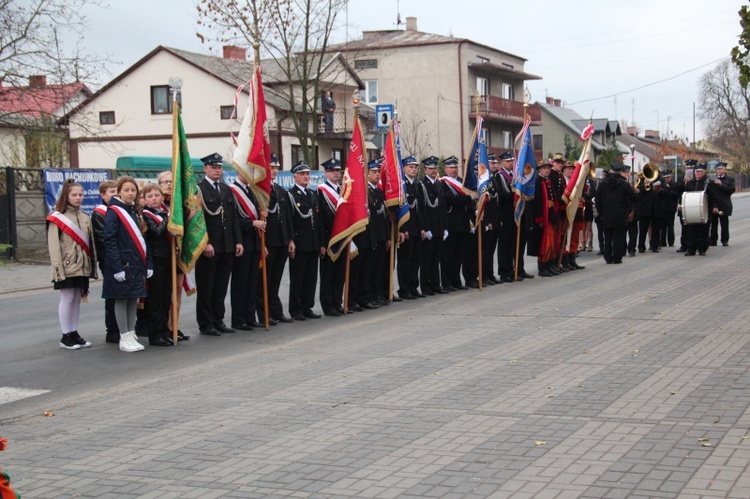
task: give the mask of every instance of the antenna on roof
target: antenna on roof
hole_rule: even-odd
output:
[[[397,0],[397,24],[396,22],[397,27],[398,27],[403,24],[401,20],[399,2],[400,4],[399,0]]]

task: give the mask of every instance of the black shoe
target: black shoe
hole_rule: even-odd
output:
[[[390,301],[387,298],[383,297],[379,297],[376,302],[380,304],[382,306],[386,306],[390,305]]]
[[[550,277],[554,275],[555,274],[550,273],[548,269],[541,269],[543,270],[539,270],[539,276],[542,277]]]
[[[172,341],[167,339],[163,337],[159,337],[155,338],[149,338],[149,345],[154,346],[167,347],[172,346],[174,345]]]
[[[436,293],[434,291],[430,290],[426,290],[421,294],[424,296],[435,296]]]
[[[686,250],[683,246],[679,247],[676,251],[676,252],[681,253],[686,251]]]
[[[360,305],[363,309],[367,309],[369,310],[376,309],[380,308],[380,304],[375,302],[364,302],[366,303]]]
[[[364,310],[359,304],[353,303],[355,304],[350,305],[348,309],[348,311],[361,312]]]
[[[200,334],[210,336],[221,336],[221,332],[220,332],[215,328],[212,326],[200,330]]]
[[[305,318],[312,319],[318,319],[322,317],[321,315],[316,313],[311,310],[308,310],[303,313],[303,314]]]
[[[106,340],[105,338],[106,343],[120,344],[119,343],[120,337],[119,333],[112,333],[108,332],[106,335]]]
[[[305,315],[299,314],[291,317],[296,321],[305,321],[306,319]]]
[[[611,264],[613,263],[612,259],[605,259],[606,264]]]
[[[253,321],[250,325],[254,328],[265,328],[265,324],[258,321]],[[270,321],[269,322],[269,326],[271,326],[272,325]]]
[[[574,269],[579,270],[585,269],[585,266],[580,265],[574,260],[572,258],[569,264],[569,265],[573,267]]]
[[[425,298],[426,296],[418,291],[414,291],[413,293],[412,291],[412,295],[416,297],[417,298]]]
[[[482,287],[494,286],[496,284],[492,281],[488,280],[483,280],[482,283]]]
[[[651,252],[655,253],[659,253],[661,251],[657,248],[653,249],[651,249]]]
[[[515,282],[513,277],[509,276],[501,276],[500,279],[501,282],[507,283],[511,283]]]
[[[630,257],[634,257],[636,256],[636,252],[634,251],[629,251],[628,253]]]
[[[232,329],[246,331],[251,331],[254,329],[254,325],[246,323],[239,325],[232,325]]]
[[[72,333],[64,333],[58,345],[62,348],[72,350],[81,349],[82,347],[78,342],[76,338],[72,337]]]
[[[448,294],[450,291],[444,288],[438,288],[434,291],[438,294]]]
[[[178,342],[181,341],[186,341],[190,340],[190,336],[189,335],[185,335],[182,331],[178,329],[177,336]]]
[[[705,256],[706,255],[706,251],[699,251],[699,255],[701,256]]]
[[[235,333],[234,329],[227,327],[223,322],[215,325],[215,329],[221,333],[226,333],[228,334]]]
[[[488,278],[488,280],[496,284],[502,282],[493,275]]]
[[[479,287],[479,285],[477,281],[475,281],[468,284],[468,287],[474,289],[478,289]]]
[[[697,253],[696,252],[695,250],[686,250],[684,256],[693,256]]]
[[[285,316],[282,315],[282,316],[277,319],[274,319],[278,322],[283,323],[292,323],[294,322],[292,318]]]
[[[722,242],[722,246],[726,247],[728,246],[728,242]]]
[[[393,302],[401,302],[402,300],[401,298],[395,295],[394,294],[392,301]]]
[[[269,326],[273,326],[277,325],[279,321],[276,320],[272,318],[269,318],[268,322]],[[264,323],[263,325],[265,325]]]
[[[528,279],[533,279],[534,277],[534,276],[530,274],[525,271],[521,271],[523,272],[519,272],[519,276],[521,276]]]
[[[717,242],[711,242],[710,241],[709,246],[717,246]]]
[[[403,293],[405,294],[401,294],[400,296],[402,300],[415,300],[417,297],[411,294]],[[395,297],[394,298],[395,300]]]
[[[455,289],[460,290],[468,290],[469,288],[469,287],[464,285],[460,285]]]
[[[616,259],[618,260],[613,260],[612,263],[615,264],[621,264],[623,263],[621,259]]]
[[[444,289],[448,292],[453,292],[458,290],[459,289],[455,287],[451,285],[451,286],[446,287],[442,288]]]
[[[548,267],[547,270],[550,273],[554,276],[562,274],[563,272],[561,269],[553,265],[553,266]]]
[[[646,249],[644,248],[639,248],[638,251],[640,253],[645,253],[646,251]]]
[[[336,310],[324,310],[324,315],[328,316],[339,317],[343,314],[340,313]]]

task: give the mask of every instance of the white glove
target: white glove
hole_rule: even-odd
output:
[[[443,235],[443,241],[447,239],[448,235],[448,230],[444,230]]]
[[[147,272],[147,279],[149,279],[153,276],[154,272],[152,269],[148,269]]]
[[[425,237],[427,240],[431,240],[433,236],[431,231],[426,231],[425,236]]]
[[[119,282],[123,282],[126,280],[126,276],[125,271],[120,271],[122,272],[115,273],[114,276],[115,280]]]

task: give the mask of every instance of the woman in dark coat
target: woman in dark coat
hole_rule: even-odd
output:
[[[137,204],[138,194],[138,187],[133,177],[125,176],[119,179],[117,185],[117,196],[112,198],[105,219],[104,235],[105,251],[105,267],[102,297],[115,299],[115,315],[120,333],[119,349],[129,353],[145,349],[135,338],[135,323],[138,298],[146,298],[146,281],[154,271],[150,251],[147,247],[143,234],[146,228]]]

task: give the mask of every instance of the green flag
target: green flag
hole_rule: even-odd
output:
[[[188,151],[186,138],[178,103],[173,102],[173,140],[172,173],[173,178],[171,204],[168,225],[169,232],[177,237],[178,265],[185,273],[189,273],[208,242],[205,220],[200,197],[190,156]]]

